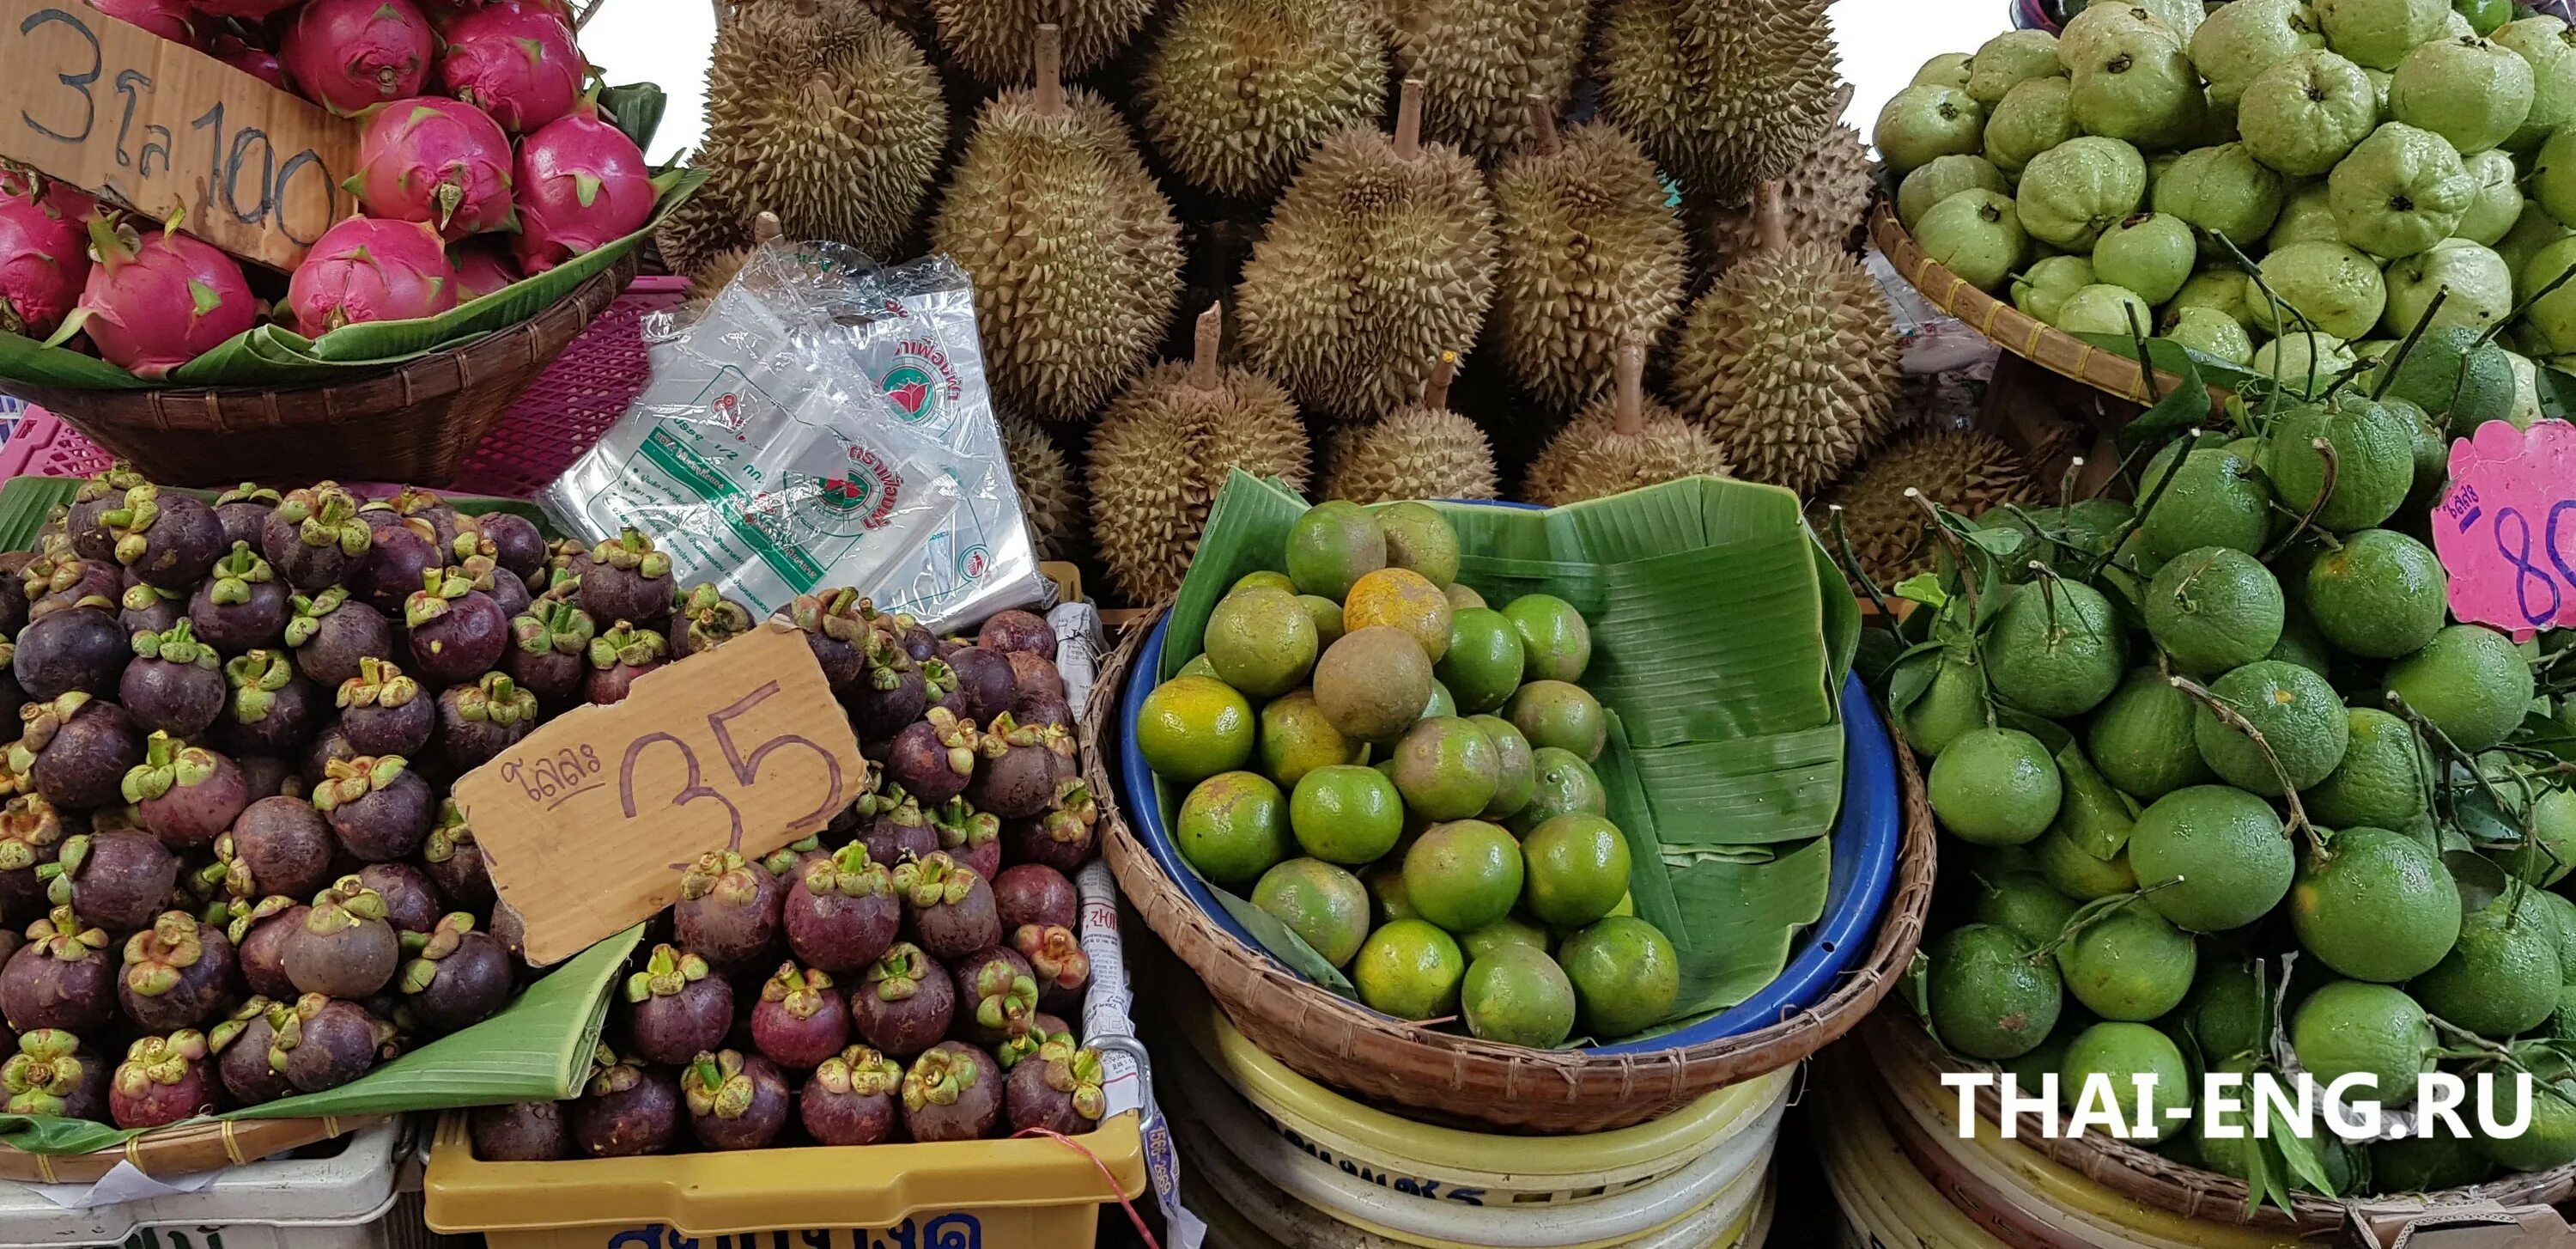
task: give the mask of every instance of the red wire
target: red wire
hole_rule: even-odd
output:
[[[1125,1211],[1134,1227],[1149,1249],[1162,1249],[1158,1241],[1131,1200],[1125,1196],[1115,1176],[1098,1156],[1077,1140],[1058,1132],[1042,1127],[1031,1127],[1015,1132],[1014,1137],[1042,1136],[1056,1141],[1076,1151],[1090,1161],[1108,1183],[1110,1191]]]

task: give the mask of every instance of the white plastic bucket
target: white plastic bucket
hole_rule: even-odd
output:
[[[275,1158],[229,1168],[202,1190],[79,1210],[58,1207],[22,1183],[0,1181],[0,1249],[121,1244],[126,1249],[383,1249],[388,1244],[383,1219],[396,1203],[397,1161],[406,1126],[399,1119],[350,1134],[338,1154],[311,1159]]]

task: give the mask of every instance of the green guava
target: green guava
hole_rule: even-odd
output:
[[[2183,147],[2201,128],[2206,100],[2200,83],[2180,45],[2168,35],[2140,25],[2112,31],[2089,46],[2089,55],[2067,62],[2071,85],[2070,108],[2077,125],[2089,134],[2128,140],[2143,148],[2161,149]]]
[[[2378,123],[2379,103],[2371,82],[2358,65],[2330,51],[2300,52],[2262,72],[2245,88],[2238,104],[2238,129],[2248,150],[2263,164],[2293,177],[2324,175],[2334,168]]]
[[[2089,135],[2075,138],[2033,157],[2023,172],[2016,195],[2022,226],[2033,238],[2062,250],[2088,252],[2102,231],[2136,211],[2146,194],[2147,178],[2145,162],[2135,146],[2118,139]]]
[[[2506,23],[2489,35],[2490,40],[2519,54],[2531,69],[2534,87],[2531,107],[2520,128],[2507,138],[2505,146],[2517,151],[2532,151],[2554,131],[2576,121],[2576,29],[2554,16],[2540,15]]]
[[[2272,228],[2283,203],[2283,180],[2278,173],[2255,160],[2240,141],[2186,151],[2152,185],[2152,204],[2157,213],[2177,216],[2196,232],[2202,254],[2218,260],[2228,254],[2215,240],[2222,236],[2244,249]]]
[[[2571,281],[2532,302],[2525,313],[2524,324],[2538,336],[2537,348],[2542,354],[2555,355],[2576,352],[2576,281]],[[2568,236],[2542,247],[2527,263],[2520,277],[2520,290],[2536,293],[2571,268],[2576,268],[2576,236]]]
[[[2137,0],[2138,4],[2152,13],[2154,17],[2174,33],[2177,43],[2187,46],[2205,20],[2203,0]]]
[[[2513,406],[2505,418],[2517,427],[2526,430],[2542,417],[2537,396],[2537,368],[2533,361],[2521,354],[2507,351],[2505,355],[2513,371],[2514,379],[2514,395]],[[2452,430],[2454,436],[2461,436],[2460,430],[2455,424]]]
[[[2093,266],[2099,282],[2126,288],[2149,304],[2160,304],[2172,298],[2190,275],[2198,253],[2189,224],[2171,213],[2145,212],[2131,215],[2104,232],[2094,245]]]
[[[2455,6],[2446,17],[2443,38],[2460,38],[2477,37],[2479,34],[2474,23],[2456,7],[2457,0],[2453,0]]]
[[[2233,104],[2258,74],[2300,52],[2324,48],[2324,39],[2308,4],[2301,0],[2234,0],[2211,15],[2190,38],[2187,50],[2196,70],[2207,80],[2212,101]]]
[[[2168,323],[2181,311],[2196,307],[2207,308],[2223,314],[2249,332],[2255,325],[2251,302],[2262,298],[2242,271],[2230,265],[2212,265],[2194,274],[2161,311]]]
[[[1909,85],[1926,86],[1940,86],[1965,91],[1969,82],[1972,53],[1947,52],[1935,55],[1921,65],[1911,79]]]
[[[1984,131],[1984,157],[2007,174],[2019,174],[2031,158],[2079,134],[2071,113],[2072,83],[2062,75],[2028,80],[2016,85],[1991,109]]]
[[[2099,282],[2072,293],[2060,306],[2053,325],[2070,334],[2104,334],[2126,339],[2132,335],[2132,312],[2137,333],[2151,333],[2155,323],[2153,310],[2135,293],[2123,287]]]
[[[2341,373],[2356,361],[2343,342],[2323,333],[2294,332],[2258,345],[2246,366],[2256,373],[2278,378],[2286,394],[2311,396],[2322,393]]]
[[[2552,134],[2533,155],[2527,189],[2530,195],[2562,225],[2576,226],[2576,125]]]
[[[2433,325],[2465,325],[2481,331],[2506,318],[2513,310],[2513,274],[2501,256],[2488,248],[2465,239],[2443,239],[2424,252],[2392,262],[2384,274],[2388,294],[2382,326],[2390,336],[2403,338],[2422,320],[2437,291],[2448,290],[2438,311],[2433,313]]]
[[[2572,232],[2535,200],[2524,197],[2520,213],[2509,231],[2491,246],[2505,259],[2515,276],[2517,303],[2529,298],[2533,289],[2522,284],[2531,258],[2548,245],[2568,236]]]
[[[2083,256],[2061,255],[2039,259],[2012,279],[2010,296],[2015,307],[2044,322],[2054,323],[2059,308],[2073,292],[2095,283],[2096,277],[2091,261]]]
[[[2454,229],[2454,237],[2491,247],[2515,225],[2524,203],[2518,181],[2519,174],[2512,156],[2503,150],[2493,149],[2462,158],[2464,169],[2478,186],[2478,192]]]
[[[2015,86],[2028,81],[2062,75],[2065,71],[2059,59],[2057,37],[2042,30],[2011,30],[1989,40],[1977,50],[1970,62],[1966,91],[1981,104],[1991,107],[2003,100]]]
[[[2435,132],[2393,121],[2372,132],[2328,175],[2330,201],[2345,242],[2386,260],[2413,255],[2449,235],[2476,196],[2477,189],[2450,143]]]
[[[2389,109],[2397,121],[2441,134],[2463,156],[2501,145],[2525,123],[2534,99],[2534,83],[2530,65],[2518,52],[2474,36],[2428,42],[2410,51],[2392,72]]]
[[[2190,307],[2169,315],[2161,335],[2184,346],[2239,365],[2248,364],[2254,351],[2253,344],[2243,327],[2224,313],[2209,307]]]
[[[1983,190],[2009,194],[2009,188],[2003,174],[1981,156],[1953,154],[1938,157],[1906,174],[1898,187],[1897,208],[1900,221],[1911,232],[1932,206],[1962,190]]]
[[[1970,284],[1990,292],[2000,289],[2027,251],[2027,241],[2012,199],[1996,191],[1972,189],[1953,193],[1924,214],[1915,230],[1916,239],[1927,255]]]
[[[2446,0],[2316,0],[2315,11],[2330,49],[2360,65],[2383,70],[2393,70],[2408,51],[2447,32],[2451,11]]]
[[[1934,85],[1915,85],[1895,93],[1884,106],[1875,123],[1872,139],[1884,163],[1900,175],[1945,154],[1976,154],[1983,144],[1983,109],[1960,88]]]
[[[2061,63],[2071,68],[2079,60],[2092,58],[2106,42],[2118,36],[2141,29],[2163,35],[2179,48],[2188,44],[2188,36],[2175,30],[2156,10],[2139,3],[2100,3],[2088,5],[2068,18],[2060,32],[2058,50]]]
[[[2368,333],[2383,313],[2386,293],[2380,268],[2355,249],[2338,242],[2301,242],[2271,251],[2257,266],[2265,282],[2289,310],[2307,318],[2316,329],[2348,342]],[[2286,332],[2269,301],[2258,299],[2253,309],[2257,328],[2276,335]],[[2296,318],[2290,318],[2289,328],[2297,328]]]
[[[2392,81],[2392,74],[2386,70],[2364,67],[2363,72],[2373,89],[2376,108],[2376,119],[2373,126],[2392,120],[2389,109],[2389,98]]]
[[[2339,242],[2340,236],[2333,218],[2326,185],[2322,178],[2294,180],[2285,192],[2283,206],[2264,242],[2267,248],[2276,249],[2296,243],[2314,241]]]

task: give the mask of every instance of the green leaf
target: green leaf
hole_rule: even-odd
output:
[[[2277,1149],[2290,1175],[2316,1192],[2331,1197],[2338,1195],[2322,1164],[2313,1141],[2290,1130],[2266,1103],[2264,1117],[2271,1122],[2269,1140]]]
[[[2153,366],[2180,379],[2178,383],[2120,431],[2118,442],[2124,452],[2157,442],[2209,419],[2212,409],[2202,362],[2208,361],[2252,381],[2256,374],[2191,350],[2168,339],[2148,339],[2146,346]],[[2138,357],[2135,341],[2126,335],[2080,334],[2077,338],[2135,361]]]
[[[2009,528],[1996,528],[1990,529],[1981,527],[1961,535],[1968,541],[1998,558],[2011,558],[2021,552],[2026,542],[2026,536],[2017,530]]]
[[[2053,752],[2061,773],[2063,798],[2055,827],[2062,831],[2074,845],[2105,863],[2118,855],[2129,838],[2135,818],[2126,798],[2103,777],[2071,738]]]
[[[1340,996],[1356,999],[1356,990],[1344,975],[1276,917],[1232,893],[1210,884],[1210,892],[1237,922],[1241,924],[1265,949],[1303,975]]]
[[[1945,658],[1945,652],[1936,644],[1926,643],[1912,648],[1899,658],[1891,669],[1887,683],[1886,702],[1892,715],[1900,717],[1926,693],[1933,683]]]
[[[1897,596],[1936,609],[1945,605],[1950,597],[1942,584],[1942,580],[1936,573],[1927,572],[1916,574],[1897,583],[1891,590]]]
[[[604,87],[598,94],[598,103],[603,116],[636,143],[639,149],[649,148],[665,113],[667,102],[666,93],[654,83],[636,83]]]

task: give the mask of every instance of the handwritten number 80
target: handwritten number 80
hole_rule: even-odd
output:
[[[770,681],[734,703],[706,716],[708,725],[737,783],[745,788],[755,785],[762,763],[777,750],[791,748],[809,749],[823,760],[829,782],[825,801],[812,811],[790,823],[791,830],[818,826],[840,807],[844,788],[840,764],[828,749],[800,735],[788,734],[767,740],[745,756],[734,740],[730,723],[780,691],[779,683]],[[654,732],[634,739],[623,756],[619,786],[622,814],[631,820],[639,814],[634,788],[636,767],[644,752],[655,743],[667,742],[681,753],[685,768],[685,782],[669,804],[679,808],[700,800],[712,800],[725,808],[730,824],[727,850],[739,853],[745,833],[742,814],[735,804],[706,782],[700,759],[685,741],[667,732]]]

